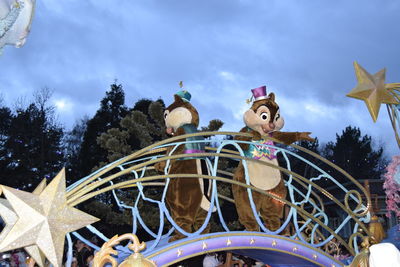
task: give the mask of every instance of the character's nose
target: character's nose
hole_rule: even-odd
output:
[[[269,127],[271,130],[275,129],[275,124],[273,123],[269,123]]]

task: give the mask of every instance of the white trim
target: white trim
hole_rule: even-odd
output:
[[[254,102],[260,100],[269,98],[266,96],[261,96],[256,98],[255,97]]]

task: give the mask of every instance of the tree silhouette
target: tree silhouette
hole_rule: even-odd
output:
[[[125,95],[121,84],[112,83],[111,86],[110,91],[106,92],[106,96],[101,101],[100,109],[96,113],[94,117],[87,122],[87,128],[85,132],[79,154],[80,164],[76,175],[83,176],[87,175],[99,167],[99,163],[105,162],[107,157],[107,151],[97,144],[97,137],[101,134],[112,128],[118,127],[120,120],[128,113],[125,103]]]
[[[61,142],[63,134],[63,128],[59,126],[54,117],[54,107],[48,104],[52,93],[49,89],[45,88],[35,93],[35,101],[31,103],[25,108],[19,107],[14,114],[10,114],[9,110],[3,108],[1,116],[6,119],[1,123],[1,127],[8,127],[7,131],[3,132],[2,149],[3,154],[2,157],[2,164],[6,164],[5,168],[3,172],[9,175],[3,179],[1,183],[25,190],[33,189],[43,178],[51,178],[63,167],[63,151]]]
[[[384,167],[388,161],[383,156],[383,148],[381,147],[374,149],[371,136],[366,135],[362,136],[359,128],[349,126],[344,129],[341,135],[336,134],[336,142],[329,142],[324,149],[324,155],[326,158],[346,171],[356,179],[380,179],[384,171]]]

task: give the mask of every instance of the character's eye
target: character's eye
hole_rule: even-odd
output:
[[[275,118],[276,122],[280,117],[280,114],[278,113]]]
[[[261,119],[264,120],[268,120],[268,113],[264,112],[260,114]]]
[[[169,111],[167,110],[165,110],[164,115],[164,119],[166,119],[169,113]]]

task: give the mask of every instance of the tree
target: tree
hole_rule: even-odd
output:
[[[6,143],[9,137],[10,125],[11,125],[12,117],[12,113],[11,111],[8,107],[2,106],[1,100],[0,102],[0,170],[2,170],[0,173],[0,179],[1,181],[5,181],[9,176],[10,175],[8,166],[10,163],[10,157],[8,157],[7,152]]]
[[[79,153],[80,164],[77,173],[79,177],[87,175],[107,161],[107,151],[102,148],[97,142],[97,137],[101,134],[112,128],[118,127],[120,120],[128,113],[125,103],[125,95],[121,84],[112,83],[110,91],[106,92],[106,96],[101,101],[100,109],[96,113],[94,117],[87,122],[87,128],[83,138],[82,144]]]
[[[349,126],[344,130],[343,130],[341,135],[336,134],[336,142],[329,142],[324,149],[324,155],[326,158],[346,171],[356,179],[380,179],[384,171],[384,167],[386,164],[386,160],[383,156],[383,148],[379,147],[375,150],[372,144],[372,138],[367,135],[362,136],[359,128]]]
[[[8,136],[4,143],[6,154],[4,159],[7,165],[6,168],[9,175],[2,183],[25,190],[33,189],[43,178],[51,178],[59,172],[63,165],[63,151],[61,141],[63,134],[63,129],[58,124],[54,116],[54,107],[48,104],[52,93],[49,89],[45,88],[35,93],[35,101],[31,103],[25,108],[19,107],[12,116],[8,126]]]
[[[79,170],[80,162],[79,155],[84,136],[87,128],[87,124],[90,119],[86,116],[81,119],[75,123],[71,131],[68,131],[65,135],[63,140],[65,152],[64,150],[65,162],[67,174],[67,182],[75,180],[81,177]]]
[[[167,137],[164,128],[163,110],[165,106],[162,100],[153,101],[146,99],[142,99],[137,102],[132,110],[123,118],[121,120],[118,128],[112,128],[99,136],[97,140],[99,145],[108,152],[108,161],[111,162],[130,154],[134,151],[145,147],[157,141],[159,141]]]

